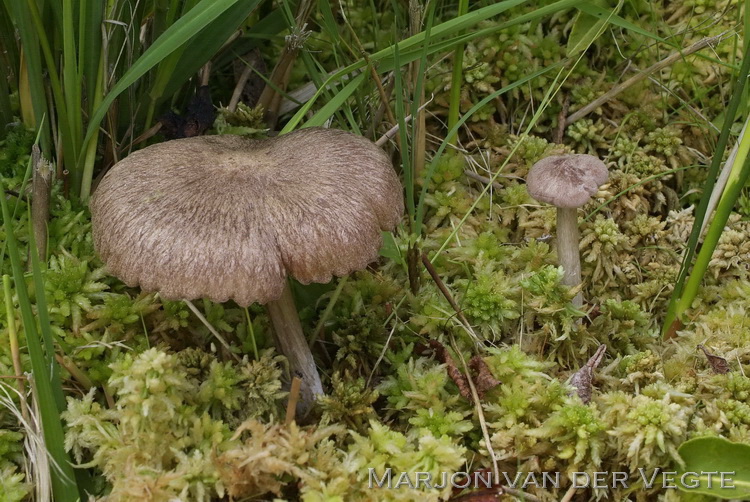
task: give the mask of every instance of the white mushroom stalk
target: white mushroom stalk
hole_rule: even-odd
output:
[[[577,215],[577,208],[584,206],[608,179],[608,171],[604,163],[594,156],[581,154],[569,154],[546,157],[533,165],[527,177],[527,190],[534,199],[557,206],[557,242],[558,260],[564,271],[562,283],[570,287],[580,287],[582,280],[579,247],[579,235]],[[583,296],[580,290],[571,302],[577,307],[583,306]]]
[[[91,201],[94,245],[109,271],[130,286],[158,292],[167,300],[207,298],[217,302],[233,300],[242,307],[256,302],[265,304],[274,328],[278,349],[289,359],[291,372],[303,379],[296,416],[305,416],[323,389],[294,304],[287,277],[292,277],[304,284],[329,282],[333,276],[342,276],[364,268],[378,257],[382,230],[392,230],[400,221],[404,209],[402,188],[387,155],[369,140],[343,131],[329,129],[309,128],[267,140],[252,140],[236,136],[203,136],[164,142],[137,151],[115,165],[103,179]]]

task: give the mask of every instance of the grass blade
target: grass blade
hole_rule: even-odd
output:
[[[461,85],[463,81],[463,58],[465,47],[465,43],[460,43],[455,48],[452,62],[453,68],[451,81],[450,98],[447,125],[450,130],[457,122],[459,117],[460,109]],[[468,0],[459,0],[458,11],[459,16],[464,15],[468,13]],[[449,137],[448,140],[449,143],[453,142],[454,137]]]
[[[427,56],[453,50],[458,44],[488,36],[496,32],[512,26],[534,20],[577,5],[576,0],[561,0],[510,20],[485,29],[472,31],[446,40],[441,39],[472,27],[484,20],[500,14],[511,8],[525,2],[521,0],[507,0],[477,10],[438,25],[432,28],[430,35],[436,42],[427,47]],[[377,63],[378,72],[383,74],[416,60],[421,57],[426,36],[425,32],[422,32],[369,56],[370,62]],[[298,126],[327,86],[365,67],[367,62],[361,59],[330,76],[325,83],[300,109],[284,127],[282,133],[289,132]],[[394,58],[395,50],[399,51],[398,65]]]
[[[84,146],[94,139],[101,123],[109,108],[120,94],[172,53],[177,50],[203,29],[240,0],[203,0],[166,30],[134,63],[103,99],[92,115],[83,142]],[[87,189],[82,184],[81,189],[81,198],[87,201],[89,194]],[[90,181],[82,180],[86,187],[90,187]]]
[[[40,339],[27,289],[19,252],[13,229],[12,221],[6,198],[2,195],[0,202],[9,256],[11,261],[13,279],[23,322],[25,336],[34,378],[33,383],[38,401],[46,447],[52,464],[51,474],[54,499],[61,502],[77,502],[80,498],[75,480],[74,471],[64,447],[64,434],[60,416],[61,410],[58,406],[56,396],[62,393],[60,381],[51,379],[55,372],[49,370],[57,365],[53,353],[46,354]],[[5,190],[4,183],[0,183],[0,191]]]
[[[744,90],[750,70],[750,52],[746,42],[743,60],[737,81],[734,86],[731,98],[727,107],[725,117],[708,173],[699,205],[696,209],[695,218],[676,283],[670,300],[662,329],[662,335],[666,338],[672,337],[682,322],[679,316],[684,313],[683,306],[678,307],[684,292],[684,285],[697,248],[703,222],[705,218],[712,191],[715,184],[722,161],[723,155],[728,143],[730,132],[744,95]]]
[[[710,261],[730,215],[750,175],[750,157],[748,153],[750,149],[750,135],[746,126],[744,135],[740,140],[739,149],[733,165],[731,173],[721,197],[720,201],[712,218],[699,252],[681,295],[674,309],[675,320],[680,320],[685,312],[689,309],[699,290]]]
[[[163,95],[168,96],[175,94],[184,83],[218,52],[227,40],[259,5],[261,0],[242,0],[230,8],[194,37],[187,45],[168,81],[163,91]]]

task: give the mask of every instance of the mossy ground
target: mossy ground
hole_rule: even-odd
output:
[[[107,274],[93,249],[89,214],[54,188],[45,289],[54,332],[59,346],[68,399],[66,445],[80,464],[94,475],[96,496],[108,501],[237,500],[371,501],[472,499],[468,491],[403,487],[391,490],[368,487],[368,469],[416,472],[482,472],[495,466],[512,479],[519,472],[561,472],[561,488],[529,486],[524,491],[540,500],[559,500],[568,489],[568,476],[575,471],[628,471],[679,466],[678,446],[689,438],[711,434],[750,444],[750,281],[750,200],[745,193],[724,232],[684,329],[666,343],[659,334],[716,137],[715,131],[731,87],[731,66],[741,54],[742,37],[733,31],[742,15],[735,1],[698,1],[656,3],[624,2],[621,17],[685,47],[704,36],[729,33],[705,54],[689,56],[630,88],[564,129],[561,143],[554,143],[560,117],[575,112],[638,70],[648,67],[672,51],[634,33],[611,28],[567,72],[562,88],[544,110],[537,109],[554,77],[548,73],[493,101],[473,116],[428,181],[422,171],[417,188],[427,185],[423,235],[417,240],[402,227],[386,240],[381,261],[341,282],[295,289],[305,332],[319,335],[314,350],[327,391],[310,426],[284,425],[286,361],[275,353],[263,308],[198,302],[207,319],[245,358],[237,364],[184,305],[131,289]],[[529,198],[522,180],[533,163],[545,156],[563,152],[592,153],[606,161],[611,179],[579,214],[585,305],[580,311],[569,303],[575,292],[561,285],[554,247],[555,211]],[[469,44],[464,52],[463,112],[485,96],[563,58],[576,20],[573,10],[536,23],[522,24]],[[15,416],[0,407],[0,501],[24,500],[32,488],[24,482],[22,435]],[[449,58],[436,63],[427,74],[428,159],[444,136],[451,71]],[[0,171],[10,189],[19,189],[34,136],[16,127],[2,145]],[[425,270],[417,292],[410,291],[406,255],[414,241],[427,255],[471,326],[468,330]],[[687,496],[671,490],[647,489],[633,479],[630,489],[580,489],[573,500],[676,500]],[[604,343],[607,351],[594,376],[590,402],[584,402],[568,381]],[[369,25],[369,8],[353,4],[348,20],[364,39],[391,35],[388,14]],[[258,134],[257,112],[219,117],[217,130]],[[0,317],[0,375],[13,375],[5,314]],[[730,372],[718,375],[698,345],[727,360]],[[17,237],[27,244],[26,203],[19,203]],[[482,397],[477,404],[465,388],[467,372],[477,383]],[[326,41],[323,35],[308,42],[324,61]],[[465,172],[490,177],[502,169],[491,189]],[[507,15],[522,15],[523,6]]]

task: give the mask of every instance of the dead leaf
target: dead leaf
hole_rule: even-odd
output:
[[[593,388],[593,380],[594,372],[601,362],[606,352],[606,346],[603,344],[599,346],[594,354],[582,368],[572,375],[569,382],[576,390],[576,392],[581,399],[583,403],[587,403],[591,400]]]
[[[727,374],[730,370],[729,364],[725,358],[715,355],[711,353],[701,344],[696,347],[703,351],[714,373],[719,374]]]
[[[429,347],[438,361],[446,365],[446,369],[449,376],[457,386],[460,394],[469,401],[472,401],[470,386],[466,377],[458,368],[452,356],[443,344],[435,340],[429,340]]]
[[[484,396],[484,394],[500,384],[501,382],[494,377],[486,363],[482,357],[478,355],[472,357],[469,363],[469,367],[474,373],[474,380],[477,392],[481,400]]]

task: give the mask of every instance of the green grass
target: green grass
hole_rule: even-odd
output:
[[[55,500],[74,502],[85,497],[84,493],[79,493],[72,465],[64,447],[64,430],[59,417],[65,406],[58,365],[54,357],[55,350],[51,339],[49,322],[44,304],[44,297],[42,272],[33,243],[33,231],[31,249],[33,276],[37,298],[36,310],[30,299],[18,246],[14,235],[15,229],[6,198],[2,195],[0,202],[7,243],[7,249],[11,262],[14,287],[23,324],[23,330],[32,368],[34,396],[40,413],[42,429],[46,447],[50,457],[52,486]],[[4,183],[0,183],[0,191],[5,191]]]
[[[693,259],[698,249],[703,221],[712,215],[707,214],[709,202],[729,140],[733,124],[743,104],[748,72],[750,72],[750,46],[746,40],[743,60],[723,119],[723,123],[703,189],[701,200],[695,211],[695,218],[675,287],[672,294],[662,329],[663,336],[671,338],[684,322],[684,314],[690,307],[698,292],[709,262],[729,216],[735,205],[750,174],[750,162],[746,162],[748,143],[750,139],[746,136],[740,139],[740,151],[732,168],[732,174],[722,195],[694,264]]]
[[[136,11],[114,3],[108,11],[102,2],[82,0],[78,3],[45,1],[41,2],[3,0],[0,17],[11,20],[20,37],[20,44],[9,38],[0,41],[11,62],[19,61],[22,47],[28,84],[16,79],[8,89],[0,85],[0,118],[5,124],[12,121],[7,97],[15,90],[30,99],[20,101],[27,127],[41,127],[43,151],[49,158],[59,151],[58,164],[68,172],[71,195],[86,201],[90,194],[98,146],[105,140],[112,151],[119,152],[127,141],[149,128],[158,110],[162,112],[177,95],[189,92],[189,81],[202,65],[215,55],[227,40],[257,7],[261,0],[195,0],[182,3],[172,0],[168,8],[162,8],[162,1],[139,2]],[[149,20],[154,23],[145,41],[131,27],[142,25]],[[42,118],[52,109],[56,115],[44,125]],[[45,89],[45,74],[49,77],[49,95]]]

